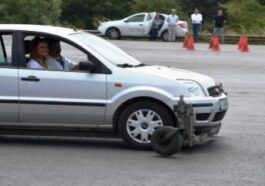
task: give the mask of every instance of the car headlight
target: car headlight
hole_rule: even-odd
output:
[[[185,92],[184,96],[189,97],[204,97],[205,95],[205,94],[202,88],[197,82],[189,80],[178,80],[178,82],[180,82],[184,87],[184,92]]]

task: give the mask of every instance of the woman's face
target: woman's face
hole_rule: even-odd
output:
[[[44,42],[42,42],[38,44],[37,48],[37,52],[39,56],[44,57],[48,57],[49,53],[49,48],[48,43]]]

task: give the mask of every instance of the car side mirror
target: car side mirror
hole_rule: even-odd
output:
[[[128,19],[125,19],[124,21],[125,23],[129,22]]]
[[[88,71],[93,73],[94,72],[98,69],[98,66],[95,64],[88,61],[83,61],[79,62],[79,66],[78,64],[79,70],[81,70]]]

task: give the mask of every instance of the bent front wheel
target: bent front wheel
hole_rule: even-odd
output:
[[[179,131],[174,128],[170,127],[159,127],[153,134],[151,140],[151,147],[152,147],[154,151],[163,156],[166,157],[173,155],[180,151],[183,145],[183,138]]]

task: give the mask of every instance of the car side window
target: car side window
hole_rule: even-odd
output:
[[[147,17],[147,21],[149,21],[153,19],[154,17],[155,15],[156,17],[156,13],[148,13]]]
[[[145,18],[145,14],[139,14],[141,15],[137,15],[132,17],[128,19],[127,18],[127,22],[143,22]]]
[[[63,71],[69,72],[70,71],[81,72],[85,72],[79,68],[79,62],[86,63],[93,63],[93,60],[88,58],[88,55],[80,49],[73,45],[67,42],[61,40],[57,40],[49,37],[45,37],[37,35],[27,35],[24,39],[25,56],[26,62],[26,66],[28,69],[39,70]],[[42,61],[38,58],[33,56],[41,56],[44,51],[37,51],[38,45],[38,40],[41,40],[42,44],[44,41],[48,47],[47,51],[44,52],[46,54],[41,58],[46,59]]]
[[[12,66],[12,35],[4,34],[0,34],[0,67],[7,67]]]

